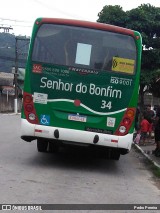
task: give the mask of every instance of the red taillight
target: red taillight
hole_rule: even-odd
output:
[[[124,118],[123,121],[123,122],[125,126],[130,124],[131,122],[132,121],[128,118]]]
[[[39,123],[38,120],[34,106],[32,95],[28,93],[24,92],[23,97],[23,101],[24,111],[26,118],[29,122],[33,124],[37,124]]]
[[[136,110],[135,112],[135,108],[128,108],[125,113],[120,124],[115,133],[115,135],[119,135],[123,136],[121,135],[126,135],[128,132],[133,122]]]
[[[25,111],[32,112],[33,110],[33,106],[30,104],[26,104],[25,109],[27,110]]]
[[[27,103],[31,103],[32,101],[32,96],[30,95],[24,95],[24,102]]]

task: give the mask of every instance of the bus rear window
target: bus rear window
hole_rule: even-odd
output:
[[[136,66],[136,47],[134,39],[128,35],[124,35],[116,33],[93,29],[71,26],[61,25],[47,24],[43,24],[39,29],[35,38],[32,56],[32,60],[36,62],[68,66],[80,68],[85,68],[89,69],[111,71],[116,72],[120,72],[130,74],[134,74]]]

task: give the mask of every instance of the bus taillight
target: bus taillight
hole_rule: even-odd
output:
[[[33,106],[31,104],[27,104],[25,108],[27,112],[32,112],[33,110]]]
[[[24,95],[24,102],[27,103],[31,103],[32,101],[32,97],[29,93],[28,95]]]
[[[38,123],[38,118],[36,114],[36,112],[34,106],[32,95],[28,93],[24,92],[23,99],[24,113],[26,117],[26,118],[30,123],[34,124],[38,124],[39,122]]]
[[[133,108],[128,108],[126,114],[128,117],[132,119],[133,118],[134,118],[135,113],[135,109]]]
[[[119,135],[122,136],[127,134],[133,122],[135,114],[135,108],[128,108],[125,113],[120,124],[115,133],[115,135]]]
[[[129,125],[131,122],[132,121],[128,118],[124,118],[123,121],[123,122],[125,125]]]

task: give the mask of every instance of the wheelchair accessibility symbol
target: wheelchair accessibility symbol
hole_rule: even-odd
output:
[[[40,124],[45,125],[49,125],[50,123],[50,116],[48,115],[41,115],[40,120]]]

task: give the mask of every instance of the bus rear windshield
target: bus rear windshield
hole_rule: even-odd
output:
[[[134,74],[136,65],[136,47],[135,42],[133,37],[127,35],[94,29],[79,27],[63,25],[48,24],[44,24],[40,26],[35,39],[32,56],[32,61],[50,64],[59,65],[90,69],[98,70],[102,70],[127,73],[128,74]]]

